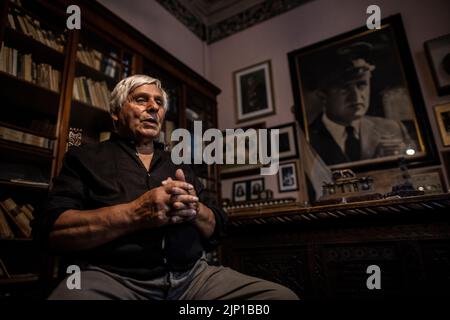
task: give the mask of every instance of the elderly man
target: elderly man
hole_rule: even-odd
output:
[[[309,128],[310,142],[325,162],[329,165],[358,161],[388,156],[405,155],[405,151],[413,145],[404,126],[401,122],[379,117],[370,116],[366,115],[370,102],[370,80],[375,67],[366,60],[371,47],[369,43],[356,43],[350,46],[342,48],[328,57],[328,61],[319,84],[318,96],[323,106],[323,113],[312,122]]]
[[[277,299],[296,299],[295,293],[277,284],[244,275],[227,268],[208,265],[204,257],[205,250],[214,246],[224,231],[226,216],[222,210],[203,200],[203,187],[188,166],[180,167],[172,164],[170,154],[156,148],[154,142],[158,138],[164,118],[168,97],[158,80],[144,75],[135,75],[120,81],[112,92],[111,103],[111,112],[116,131],[109,141],[72,149],[67,152],[60,175],[56,178],[40,224],[41,235],[51,249],[65,256],[81,268],[81,289],[68,290],[65,279],[50,295],[50,299]]]

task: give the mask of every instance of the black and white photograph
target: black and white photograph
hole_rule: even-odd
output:
[[[296,129],[296,125],[297,124],[293,123],[286,124],[270,128],[270,130],[277,129],[279,130],[278,148],[279,154],[279,160],[286,160],[294,158],[297,158],[299,153],[298,149],[298,145]]]
[[[440,105],[434,107],[436,119],[438,126],[443,146],[450,146],[450,103],[446,104]]]
[[[234,81],[236,101],[237,122],[241,122],[269,115],[275,113],[274,100],[271,79],[271,65],[269,60],[235,72],[234,73]]]
[[[411,161],[430,160],[430,146],[426,144],[430,135],[423,101],[418,84],[400,17],[393,16],[383,20],[380,30],[368,30],[364,27],[305,48],[293,51],[288,54],[299,123],[305,128],[305,133],[308,140],[328,166],[335,168],[359,167],[374,168],[375,164],[394,165],[399,157],[404,157]]]
[[[261,198],[261,194],[264,190],[264,178],[260,178],[258,179],[254,179],[250,181],[250,200],[257,200]]]
[[[286,192],[298,190],[297,170],[296,163],[297,162],[288,162],[290,163],[280,164],[278,175],[278,178],[279,192]]]
[[[246,201],[248,196],[247,193],[247,182],[245,181],[237,182],[233,183],[233,202],[235,202]]]
[[[424,45],[426,54],[428,59],[438,95],[442,96],[450,94],[450,34],[447,34],[438,38],[427,41]]]

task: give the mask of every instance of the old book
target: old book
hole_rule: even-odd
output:
[[[30,221],[24,212],[22,212],[14,201],[10,198],[9,198],[1,202],[0,201],[0,205],[5,212],[6,212],[9,217],[11,221],[13,221],[18,228],[19,235],[28,238],[31,236],[31,230]]]
[[[0,208],[0,239],[9,239],[14,237],[14,235],[6,219],[5,212],[4,214],[3,209]]]

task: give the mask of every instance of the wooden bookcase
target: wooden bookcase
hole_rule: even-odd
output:
[[[0,202],[10,198],[20,205],[30,204],[37,215],[50,188],[52,179],[58,174],[65,153],[71,143],[80,141],[72,138],[81,132],[81,144],[97,142],[103,134],[111,131],[112,127],[107,104],[107,96],[119,79],[132,74],[143,73],[160,79],[170,95],[170,105],[164,132],[168,133],[177,128],[192,129],[192,120],[203,120],[203,130],[217,126],[216,98],[220,90],[97,2],[85,0],[56,0],[51,2],[43,0],[0,0],[0,40],[2,47],[0,70],[0,81],[2,85],[0,97],[4,111],[0,123],[0,191]],[[0,272],[0,300],[9,296],[46,296],[39,279],[50,271],[45,257],[31,238],[17,236],[17,230],[13,230],[14,238],[0,239],[0,258],[11,277],[6,279]],[[216,167],[199,165],[194,167],[208,191],[208,196],[219,202],[220,186]],[[82,26],[80,30],[67,30],[66,25],[66,7],[72,4],[80,6],[82,14]]]

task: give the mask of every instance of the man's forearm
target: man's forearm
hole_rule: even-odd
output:
[[[91,210],[68,210],[62,213],[55,222],[53,229],[49,237],[49,245],[51,249],[61,252],[78,251],[90,249],[99,246],[138,229],[138,225],[133,218],[133,214],[135,210],[134,202]]]
[[[205,238],[209,238],[213,233],[215,228],[216,223],[214,214],[211,209],[201,203],[199,203],[199,207],[198,214],[194,221],[193,222],[194,224],[200,232]]]

